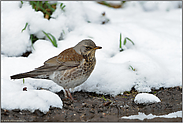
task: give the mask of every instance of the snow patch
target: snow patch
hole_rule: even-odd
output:
[[[176,112],[170,113],[167,115],[159,115],[159,116],[151,114],[147,115],[143,113],[139,112],[138,111],[138,115],[124,116],[120,118],[125,119],[137,119],[142,120],[146,119],[161,118],[173,118],[182,117],[182,111],[178,111]]]
[[[134,100],[135,103],[138,104],[150,104],[154,103],[161,102],[159,98],[156,96],[152,94],[144,93],[139,93],[141,94],[137,94]]]

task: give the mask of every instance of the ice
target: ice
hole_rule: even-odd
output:
[[[161,118],[173,118],[182,117],[182,111],[178,111],[176,112],[170,113],[166,115],[159,115],[159,116],[151,114],[147,115],[143,113],[139,112],[138,111],[138,115],[124,116],[120,118],[127,119],[139,119],[140,120],[149,119],[158,118],[156,117]]]
[[[45,80],[26,78],[24,84],[22,79],[18,80],[10,80],[10,76],[16,74],[30,71],[42,65],[48,59],[59,54],[62,51],[67,48],[75,46],[80,41],[84,39],[91,39],[95,42],[97,46],[102,46],[102,49],[96,51],[96,60],[97,62],[94,70],[89,78],[86,82],[72,90],[72,92],[81,90],[90,92],[94,92],[102,94],[109,94],[114,96],[130,90],[133,86],[138,92],[150,92],[152,87],[153,88],[182,86],[182,31],[182,7],[180,9],[181,1],[157,2],[134,1],[125,3],[123,8],[116,9],[107,7],[92,1],[60,1],[57,3],[64,3],[66,6],[62,11],[59,4],[58,5],[50,20],[45,19],[43,13],[39,11],[37,13],[27,1],[23,1],[23,6],[20,1],[10,1],[12,2],[2,1],[1,8],[2,17],[1,30],[2,34],[1,41],[1,72],[2,108],[7,109],[27,109],[33,111],[39,109],[44,112],[48,111],[49,106],[62,107],[62,100],[54,93],[63,90],[63,88],[50,80]],[[119,45],[120,32],[122,35],[122,44],[125,37],[129,38],[136,44],[134,45],[128,41],[126,45],[122,45],[124,51],[120,52]],[[57,48],[52,45],[48,38],[46,38],[42,31],[52,34],[56,39],[58,44]],[[34,49],[32,48],[30,38],[31,33],[35,35],[39,38],[33,45]],[[27,51],[33,51],[28,57],[18,57]],[[22,32],[21,32],[27,22],[29,26]],[[108,20],[109,18],[109,23],[101,24],[101,23]],[[27,87],[27,91],[22,91],[23,87]],[[26,104],[27,101],[32,101],[33,104]],[[105,16],[101,16],[103,12],[105,12]],[[47,90],[37,90],[43,88]],[[39,104],[43,102],[43,106]],[[48,97],[42,95],[49,95]]]
[[[151,104],[154,103],[161,102],[159,98],[156,96],[152,94],[144,93],[140,93],[138,94],[137,94],[134,100],[135,103],[138,104],[145,104],[143,105],[147,104]]]

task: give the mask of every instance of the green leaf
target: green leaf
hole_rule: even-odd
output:
[[[36,6],[36,11],[38,11],[38,9],[40,5],[39,6],[39,1],[37,1]]]
[[[154,91],[153,94],[156,94],[158,92]]]
[[[119,39],[120,43],[119,45],[120,51],[121,53],[123,51],[122,44],[122,40],[121,42],[122,38],[122,34],[120,32],[120,41]]]
[[[123,44],[126,45],[126,39],[125,37]]]
[[[60,5],[61,10],[64,10],[65,6],[65,4],[64,6],[62,2]]]
[[[43,11],[44,12],[50,16],[50,12],[49,14],[42,6],[39,6]]]
[[[47,2],[49,1],[45,1],[45,3],[52,12],[56,11],[55,10],[55,9],[51,7],[51,5]]]
[[[136,71],[135,67],[134,69],[131,65],[129,65],[129,69],[134,70],[132,71]]]
[[[34,3],[36,5],[36,9],[34,10],[38,11],[38,7],[44,12],[50,16],[50,12],[49,14],[42,6],[42,1],[35,1],[37,2],[33,1],[30,1],[31,4],[34,9]]]
[[[24,28],[23,28],[21,32],[23,32],[26,28],[28,25],[28,24],[27,22]]]
[[[135,45],[133,41],[127,37],[125,38],[127,39],[134,45]]]
[[[51,41],[52,40],[48,34],[46,32],[42,31],[50,40]]]
[[[122,44],[121,46],[122,43],[121,38],[121,32],[120,35],[120,46],[118,47],[122,48]]]
[[[31,45],[35,51],[35,48],[33,46],[33,35],[32,34],[30,35],[31,41]]]
[[[133,67],[130,65],[129,67],[133,70]]]
[[[52,34],[49,33],[46,33],[46,32],[42,31],[48,38],[56,48],[57,47],[57,43],[55,37]],[[50,37],[50,36],[52,36]],[[52,39],[51,38],[52,37]],[[49,35],[50,35],[50,36]],[[53,39],[53,40],[52,40]]]
[[[23,1],[21,1],[21,4],[23,4]]]
[[[106,100],[104,96],[103,94],[102,97],[106,102]]]
[[[56,47],[57,47],[57,43],[55,38],[52,34],[48,33],[52,38],[54,40],[51,40],[52,44]]]
[[[25,82],[24,77],[23,79],[23,85]]]
[[[35,8],[37,4],[35,1],[30,1],[30,3],[32,6],[32,8],[36,10],[36,8]]]
[[[65,5],[62,7],[62,11],[64,9],[66,5]]]

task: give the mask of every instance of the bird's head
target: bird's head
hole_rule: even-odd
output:
[[[77,44],[74,48],[77,53],[82,55],[86,55],[93,54],[94,57],[95,55],[95,51],[98,49],[102,49],[102,47],[98,46],[96,46],[96,45],[93,41],[89,39],[84,39],[86,40],[83,40]]]

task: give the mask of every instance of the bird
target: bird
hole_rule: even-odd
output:
[[[94,69],[96,62],[95,53],[97,49],[102,49],[102,47],[100,46],[96,46],[96,44],[90,39],[84,39],[77,44],[73,47],[66,49],[60,53],[60,54],[49,59],[45,61],[43,65],[31,71],[14,75],[10,76],[11,79],[31,78],[42,79],[46,79],[51,80],[64,88],[64,93],[65,97],[70,99],[72,101],[74,100],[69,90],[70,88],[72,89],[80,85],[86,81],[87,80]]]

